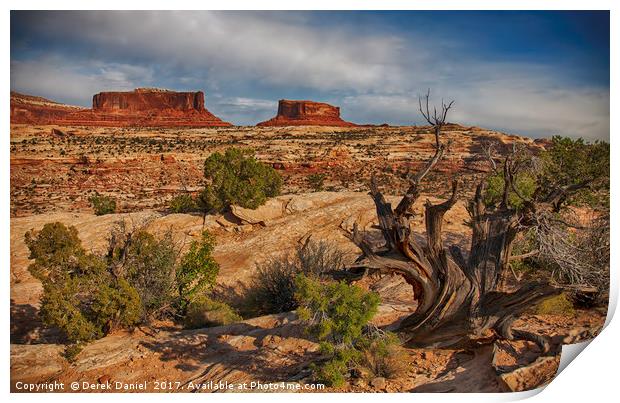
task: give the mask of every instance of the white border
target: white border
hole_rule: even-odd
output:
[[[620,67],[618,60],[618,11],[620,2],[608,0],[571,1],[549,0],[467,0],[409,0],[359,1],[347,0],[320,0],[308,1],[264,0],[259,2],[250,0],[208,1],[167,1],[155,0],[146,2],[115,0],[81,2],[76,0],[36,1],[9,1],[4,3],[4,12],[0,17],[0,29],[3,35],[1,45],[4,75],[0,100],[4,143],[0,150],[4,167],[0,176],[2,195],[1,213],[6,225],[0,236],[5,271],[1,285],[6,300],[2,316],[3,330],[1,334],[3,344],[2,395],[9,395],[10,370],[9,349],[9,273],[10,261],[9,238],[9,188],[10,173],[9,150],[9,108],[10,24],[9,9],[16,9],[77,9],[108,10],[115,9],[242,10],[246,9],[283,10],[372,10],[376,9],[415,10],[611,10],[611,89],[610,110],[614,111],[617,106],[618,85],[616,73]],[[540,394],[536,392],[513,394],[417,394],[412,396],[405,393],[388,395],[356,394],[341,394],[336,397],[339,401],[373,401],[378,398],[406,402],[414,401],[453,402],[484,402],[517,400],[534,395],[532,401],[545,402],[550,400],[567,401],[609,401],[616,392],[619,330],[618,320],[609,323],[617,304],[618,288],[618,255],[612,247],[612,271],[609,315],[607,319],[608,327],[587,347],[585,351]],[[618,155],[615,139],[610,136],[612,159],[612,244],[619,224],[616,210],[618,206],[617,177],[619,166],[615,159]],[[290,400],[293,396],[286,394],[217,394],[207,397],[216,401],[249,399],[259,402]],[[183,394],[173,396],[152,394],[144,395],[131,395],[115,394],[113,398],[123,401],[137,400],[162,401],[177,400],[192,401],[206,397]],[[13,401],[27,401],[43,399],[47,401],[82,401],[86,396],[76,394],[26,395],[13,394],[8,397]],[[294,399],[317,401],[326,399],[327,394],[299,394]],[[108,401],[112,396],[105,394],[92,394],[86,398],[98,401]],[[610,119],[611,134],[618,128],[618,120],[612,112]]]

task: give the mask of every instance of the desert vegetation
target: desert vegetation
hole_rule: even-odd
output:
[[[356,285],[349,285],[342,281],[323,282],[319,278],[298,274],[296,278],[296,298],[300,306],[297,312],[300,318],[308,324],[307,334],[319,341],[322,360],[312,365],[315,379],[333,387],[342,387],[347,380],[353,376],[364,378],[368,381],[378,378],[391,378],[400,375],[404,370],[400,341],[394,334],[381,330],[368,323],[376,313],[380,300],[377,294],[365,291]]]
[[[205,294],[215,283],[219,267],[211,255],[214,245],[214,238],[205,230],[201,239],[192,242],[188,251],[182,255],[168,233],[158,238],[141,228],[128,228],[125,222],[121,220],[110,234],[108,251],[104,256],[87,252],[82,245],[75,228],[58,222],[46,224],[40,231],[29,231],[25,236],[33,263],[29,267],[30,273],[42,282],[44,290],[41,305],[41,316],[45,324],[61,330],[69,346],[67,350],[74,357],[82,344],[102,337],[120,328],[130,328],[166,318],[185,323],[192,327],[226,323],[240,318],[225,304],[209,302]],[[200,319],[198,310],[210,313],[209,319]]]
[[[609,144],[557,137],[538,142],[446,123],[452,104],[431,108],[428,94],[418,105],[429,126],[400,128],[300,128],[184,130],[160,129],[151,134],[133,128],[98,130],[92,137],[63,129],[63,136],[41,132],[24,142],[12,137],[12,157],[16,156],[15,182],[42,215],[22,218],[20,239],[25,241],[30,262],[28,273],[43,285],[39,307],[30,318],[59,333],[61,338],[37,339],[64,343],[63,355],[72,362],[87,362],[86,353],[125,337],[138,362],[149,352],[157,356],[140,370],[146,372],[165,364],[169,375],[209,379],[254,376],[262,367],[261,378],[324,383],[335,390],[414,390],[447,374],[458,380],[463,356],[474,356],[475,372],[491,368],[501,377],[519,366],[496,364],[517,351],[537,356],[519,365],[552,365],[546,358],[556,359],[560,337],[547,328],[590,326],[575,339],[593,336],[606,303],[609,284]],[[60,195],[38,202],[38,193],[64,188],[72,196],[74,181],[85,187],[73,196],[80,215],[45,213],[47,208],[65,208]],[[49,178],[29,165],[30,157],[39,155],[62,162],[68,173]],[[123,217],[158,221],[154,226],[118,221],[120,211]],[[14,284],[28,291],[28,279],[21,273]],[[12,311],[30,309],[12,300]],[[479,387],[497,391],[503,387],[496,383]],[[127,144],[120,149],[102,147],[107,144]],[[546,380],[528,379],[529,388]],[[17,202],[15,212],[30,213]],[[532,373],[552,373],[537,367]]]
[[[102,215],[114,213],[116,210],[116,201],[112,197],[96,193],[88,199],[91,204],[96,215]]]
[[[371,181],[371,194],[376,206],[383,242],[377,243],[355,227],[350,236],[363,252],[350,274],[358,279],[373,272],[400,274],[411,285],[418,302],[417,310],[401,322],[398,331],[409,345],[444,347],[469,344],[490,329],[494,335],[491,339],[524,339],[534,341],[544,353],[550,350],[549,340],[540,335],[512,328],[513,322],[530,306],[560,293],[564,287],[550,278],[522,281],[510,287],[507,283],[511,259],[519,258],[512,254],[514,243],[518,235],[528,230],[537,231],[537,241],[543,243],[548,232],[545,223],[560,216],[568,202],[585,197],[586,189],[600,190],[609,172],[608,161],[599,158],[604,154],[605,144],[586,145],[582,142],[555,138],[551,152],[543,155],[543,168],[534,169],[537,159],[524,154],[516,147],[497,164],[489,149],[487,154],[495,176],[481,181],[468,207],[471,220],[471,246],[466,254],[456,244],[445,250],[442,236],[443,215],[457,202],[459,181],[453,180],[451,198],[440,204],[425,203],[426,245],[422,245],[414,238],[409,224],[412,215],[409,210],[419,195],[419,184],[443,157],[447,146],[441,141],[441,131],[453,103],[442,103],[439,109],[429,107],[430,91],[420,102],[419,111],[434,129],[435,152],[422,169],[409,176],[410,187],[394,210],[380,191],[375,180]],[[586,158],[582,165],[572,158]],[[556,174],[564,169],[567,175]]]
[[[194,199],[191,194],[185,192],[173,197],[169,202],[168,207],[171,213],[189,213],[197,210],[198,207]]]
[[[309,239],[303,244],[298,245],[292,253],[276,256],[257,266],[253,275],[240,293],[234,295],[240,311],[247,317],[252,317],[295,310],[299,306],[299,301],[296,295],[298,291],[298,285],[297,276],[302,275],[317,278],[326,278],[332,273],[343,269],[346,262],[346,256],[336,246],[324,241],[314,241]]]
[[[426,126],[337,128],[331,127],[184,129],[62,127],[65,137],[49,134],[56,127],[15,125],[11,129],[11,216],[21,216],[52,211],[93,211],[88,198],[96,193],[113,197],[117,204],[117,212],[133,212],[148,209],[174,209],[170,199],[186,193],[195,198],[205,186],[204,167],[205,157],[215,152],[224,153],[227,148],[253,149],[255,160],[274,167],[282,178],[281,193],[297,194],[316,190],[309,179],[313,174],[323,175],[323,189],[334,191],[365,191],[372,173],[384,172],[381,183],[389,186],[392,192],[405,190],[407,172],[419,166],[429,151],[431,130]],[[479,149],[483,141],[495,142],[499,154],[506,152],[506,145],[513,141],[523,142],[527,148],[540,149],[543,143],[474,127],[447,125],[444,129],[445,141],[452,141],[452,150],[422,185],[422,191],[443,194],[450,190],[442,180],[431,180],[458,171],[463,181],[463,189],[473,188],[473,177],[489,167]]]
[[[282,182],[280,176],[273,168],[255,160],[250,151],[234,148],[229,148],[222,154],[217,152],[212,154],[204,161],[204,174],[207,184],[198,197],[198,204],[201,210],[207,213],[222,212],[233,204],[243,207],[255,209],[261,205],[270,197],[277,196],[280,192]]]

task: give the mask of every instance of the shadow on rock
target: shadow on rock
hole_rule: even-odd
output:
[[[188,382],[203,383],[210,381],[236,383],[253,381],[268,382],[275,382],[299,380],[309,374],[308,365],[319,357],[317,344],[304,338],[303,325],[297,322],[294,314],[286,313],[258,318],[232,325],[188,331],[173,332],[163,341],[141,342],[143,346],[159,354],[162,361],[176,361],[175,367],[185,372],[191,372]]]

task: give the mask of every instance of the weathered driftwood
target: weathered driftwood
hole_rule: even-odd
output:
[[[465,346],[474,343],[499,339],[527,339],[535,342],[546,352],[550,347],[545,337],[511,329],[513,321],[528,308],[553,295],[559,294],[561,290],[547,283],[525,283],[510,291],[505,285],[513,243],[517,234],[535,223],[535,217],[543,211],[557,211],[568,194],[587,184],[567,188],[538,189],[530,200],[520,195],[512,182],[522,162],[512,154],[505,158],[501,167],[504,179],[502,200],[495,206],[488,207],[483,201],[484,181],[478,185],[473,200],[469,201],[468,209],[471,219],[471,244],[466,254],[456,244],[445,249],[442,238],[442,225],[444,214],[457,202],[458,182],[453,181],[450,199],[438,204],[425,202],[426,244],[419,244],[412,235],[410,224],[412,214],[411,207],[419,196],[419,184],[443,157],[446,147],[441,141],[441,129],[452,104],[442,104],[441,113],[430,113],[427,93],[425,110],[420,101],[420,111],[433,128],[435,139],[435,153],[417,174],[410,176],[410,186],[395,209],[386,200],[373,177],[369,192],[374,201],[383,240],[379,246],[355,225],[349,237],[362,250],[362,255],[348,271],[353,275],[363,275],[370,272],[401,275],[411,285],[418,305],[416,311],[401,322],[399,332],[408,345],[430,347]],[[511,190],[523,199],[523,207],[517,210],[510,207],[508,197]]]

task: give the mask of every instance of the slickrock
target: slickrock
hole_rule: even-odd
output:
[[[356,221],[365,231],[377,231],[374,204],[366,192],[318,192],[294,196],[286,195],[270,200],[269,205],[280,208],[281,215],[263,216],[267,226],[246,224],[243,219],[208,216],[204,224],[201,216],[186,214],[164,214],[155,211],[99,216],[81,213],[51,213],[11,219],[11,381],[36,382],[51,380],[68,383],[76,381],[100,384],[100,378],[126,383],[149,381],[148,390],[153,391],[155,381],[181,382],[183,392],[190,392],[189,383],[207,385],[211,382],[310,382],[310,364],[319,358],[318,345],[307,338],[303,325],[297,322],[294,312],[256,318],[226,326],[193,330],[174,330],[167,325],[155,330],[143,329],[115,333],[87,345],[72,365],[60,356],[64,347],[44,338],[37,338],[37,326],[41,326],[37,314],[41,285],[28,271],[28,251],[24,241],[24,233],[31,228],[39,229],[47,222],[60,221],[76,227],[86,249],[101,253],[105,251],[109,229],[122,218],[130,225],[146,225],[149,231],[159,235],[170,230],[179,246],[186,245],[206,228],[215,234],[217,241],[214,256],[220,265],[218,283],[232,288],[256,271],[256,264],[274,256],[289,252],[307,238],[331,241],[353,258],[360,252],[343,233]],[[538,379],[543,383],[554,370],[547,361],[537,365],[532,375],[515,373],[513,378],[499,381],[491,363],[492,349],[483,347],[472,359],[471,354],[455,350],[406,349],[407,374],[397,379],[388,379],[374,387],[364,382],[351,383],[343,390],[364,391],[502,391],[511,381],[517,388],[537,386]],[[391,328],[416,308],[411,289],[399,276],[386,276],[376,280],[370,276],[357,284],[379,292],[382,302],[372,323]],[[570,328],[600,326],[605,316],[588,313],[561,323],[549,316],[528,317],[522,324],[533,324],[544,333],[570,334]],[[465,203],[461,200],[445,215],[445,242],[456,242],[467,229]],[[251,232],[228,231],[217,222],[224,219],[232,229],[247,226],[254,227]],[[414,206],[414,215],[420,215],[426,198],[424,194]],[[301,211],[284,209],[293,200],[304,206]],[[512,357],[504,359],[505,368],[513,364]],[[395,203],[399,198],[388,195],[388,201]],[[433,203],[439,200],[429,196]]]
[[[276,117],[266,121],[258,123],[257,126],[299,126],[303,125],[312,126],[355,126],[355,124],[345,121],[340,118],[340,108],[325,103],[303,100],[280,100],[278,106],[278,111]]]

